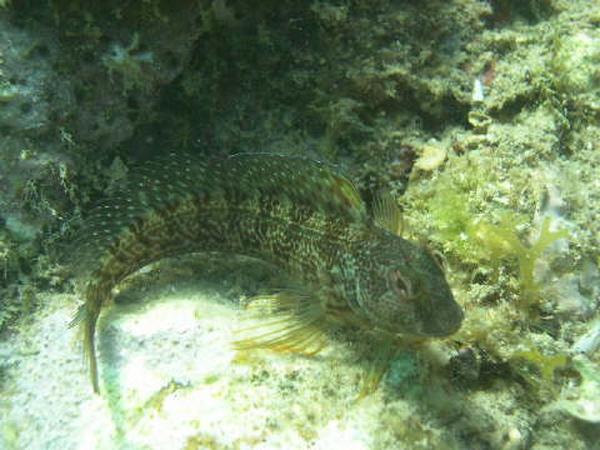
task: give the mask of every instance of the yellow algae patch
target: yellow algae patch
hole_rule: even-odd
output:
[[[432,171],[438,168],[443,163],[447,156],[447,150],[443,146],[437,145],[430,145],[430,144],[422,147],[420,156],[415,163],[415,167],[421,170],[426,171]]]

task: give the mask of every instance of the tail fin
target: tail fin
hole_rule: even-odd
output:
[[[95,344],[95,334],[96,326],[100,311],[102,302],[96,299],[96,296],[88,296],[85,303],[80,306],[75,316],[69,325],[71,327],[78,326],[83,337],[83,344],[84,356],[88,366],[90,378],[94,393],[99,394],[99,385],[97,359]]]

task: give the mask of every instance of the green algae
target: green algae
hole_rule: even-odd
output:
[[[490,219],[486,219],[484,215],[475,212],[482,207],[481,203],[488,195],[491,200],[503,194],[500,189],[494,192],[494,187],[501,186],[502,181],[495,174],[493,163],[490,158],[471,155],[466,157],[454,157],[449,160],[453,166],[452,171],[438,177],[433,187],[433,192],[427,193],[429,198],[426,205],[433,223],[433,237],[461,262],[478,264],[484,262],[492,268],[497,269],[504,265],[506,261],[516,261],[521,296],[520,305],[525,309],[539,300],[539,285],[535,279],[535,264],[556,241],[569,237],[566,229],[551,231],[552,221],[550,217],[545,217],[541,224],[538,237],[529,245],[523,242],[521,229],[531,228],[526,214],[508,209],[501,204],[489,212]]]
[[[555,371],[566,367],[569,359],[566,354],[561,354],[549,355],[541,353],[537,348],[519,351],[513,353],[512,358],[514,361],[513,367],[518,371],[519,375],[524,376],[530,385],[538,386],[542,385],[549,386],[554,382]],[[530,371],[528,367],[519,364],[519,360],[523,360],[535,367],[534,372]],[[541,374],[541,379],[538,378]]]
[[[521,290],[520,304],[526,311],[530,311],[530,307],[541,299],[540,285],[536,280],[534,272],[536,262],[550,246],[558,240],[567,238],[569,234],[566,229],[555,231],[550,231],[551,219],[547,216],[542,223],[539,237],[529,246],[524,245],[515,232],[516,228],[512,217],[505,215],[502,222],[498,225],[494,225],[484,222],[478,222],[469,229],[468,234],[477,240],[490,259],[514,258],[518,260],[520,286]]]

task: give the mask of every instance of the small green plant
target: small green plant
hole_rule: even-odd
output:
[[[529,245],[523,242],[517,231],[527,224],[529,219],[525,215],[509,210],[497,211],[494,215],[497,219],[496,223],[478,219],[475,211],[478,196],[473,197],[471,193],[496,182],[479,169],[469,169],[467,164],[464,168],[464,176],[455,183],[445,179],[439,183],[428,206],[435,228],[435,237],[446,245],[450,252],[454,252],[463,263],[479,265],[483,260],[494,270],[509,259],[518,262],[518,281],[520,290],[521,306],[526,310],[538,303],[540,287],[535,278],[535,267],[538,260],[553,243],[568,236],[567,229],[551,231],[551,217],[543,218],[538,238]]]
[[[551,219],[547,216],[542,223],[539,237],[529,247],[521,241],[516,233],[514,224],[507,217],[498,226],[482,221],[469,226],[467,230],[469,236],[478,241],[490,259],[517,258],[519,267],[519,279],[521,290],[521,300],[524,307],[531,307],[539,298],[539,285],[535,279],[534,272],[536,262],[549,247],[558,240],[568,237],[568,232],[565,228],[554,232],[550,230]]]
[[[546,355],[536,348],[532,346],[526,350],[518,351],[512,354],[511,360],[513,361],[512,367],[532,385],[549,385],[553,382],[555,370],[565,368],[569,360],[566,354],[560,353],[553,355]],[[541,377],[541,380],[536,372],[531,372],[529,365],[534,367]],[[523,365],[515,362],[524,361],[529,364]]]

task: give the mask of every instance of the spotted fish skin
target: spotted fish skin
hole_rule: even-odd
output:
[[[122,192],[98,204],[86,218],[68,252],[84,281],[83,302],[75,321],[81,325],[94,391],[99,390],[94,339],[97,321],[103,306],[110,302],[112,289],[125,278],[145,265],[169,256],[212,251],[256,257],[282,268],[305,287],[307,295],[291,296],[280,304],[298,314],[301,332],[283,329],[256,340],[257,346],[303,348],[314,342],[314,327],[331,322],[343,323],[386,335],[445,336],[456,332],[462,321],[462,311],[455,301],[442,272],[426,250],[376,225],[352,184],[325,164],[307,159],[267,154],[251,154],[210,161],[172,155],[169,159],[143,165]]]

